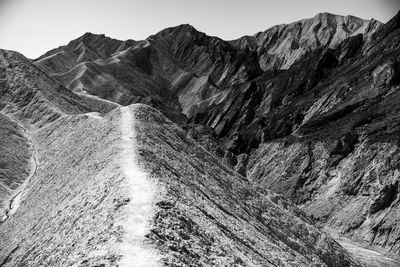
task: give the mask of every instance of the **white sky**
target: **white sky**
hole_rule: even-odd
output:
[[[239,38],[244,35],[251,35],[277,24],[288,23],[304,18],[311,17],[320,12],[328,12],[343,15],[353,15],[366,19],[372,18],[385,22],[395,15],[400,8],[400,0],[250,0],[106,0],[0,0],[0,48],[18,51],[30,58],[35,58],[53,48],[63,45],[87,32],[103,33],[111,37],[123,40],[128,39],[141,40],[167,27],[188,23],[209,35],[217,36],[227,40]]]

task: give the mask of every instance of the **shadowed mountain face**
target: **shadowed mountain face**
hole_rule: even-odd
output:
[[[396,266],[400,264],[375,252],[364,258],[367,246],[398,257],[400,252],[399,195],[399,148],[400,30],[399,15],[386,24],[324,13],[292,24],[276,26],[261,33],[228,42],[199,32],[189,25],[168,28],[142,41],[121,41],[89,33],[30,62],[18,53],[0,50],[0,106],[4,122],[0,137],[10,135],[17,141],[3,150],[25,156],[4,158],[5,164],[19,164],[10,177],[1,177],[0,185],[7,193],[0,200],[2,221],[0,225],[0,266],[35,266],[60,264],[64,266],[128,266],[151,261],[155,265],[201,266],[242,265],[273,266],[359,266],[359,262],[320,228],[327,230],[367,266]],[[365,248],[358,249],[353,242]]]

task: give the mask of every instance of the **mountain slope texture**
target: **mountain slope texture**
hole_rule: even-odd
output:
[[[335,266],[400,267],[400,169],[399,144],[400,124],[400,13],[387,23],[325,13],[321,13],[312,18],[273,27],[257,34],[227,41],[201,33],[188,24],[168,28],[142,41],[120,41],[101,35],[88,33],[31,61],[16,52],[0,50],[0,138],[3,144],[0,148],[0,266]]]

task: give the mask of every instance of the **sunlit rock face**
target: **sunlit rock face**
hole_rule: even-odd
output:
[[[399,14],[386,24],[324,13],[292,24],[276,26],[262,33],[228,42],[199,32],[189,25],[168,28],[142,41],[121,41],[89,33],[32,61],[15,52],[0,50],[0,138],[11,136],[14,141],[1,148],[0,190],[6,192],[0,199],[0,266],[127,266],[149,262],[153,265],[200,266],[360,266],[360,261],[367,266],[399,266],[398,262],[375,252],[366,257],[368,250],[357,249],[353,242],[399,257],[399,140],[400,39]],[[334,241],[326,231],[341,241],[359,260]],[[17,168],[9,168],[10,164],[18,164]]]
[[[259,56],[260,65],[263,70],[288,69],[296,62],[308,52],[312,51],[324,46],[332,49],[336,48],[346,39],[350,37],[360,35],[364,41],[368,41],[372,35],[382,24],[378,21],[372,19],[368,21],[352,16],[341,16],[328,13],[321,13],[310,19],[304,19],[290,24],[278,25],[271,28],[263,32],[259,32],[253,36],[246,36],[231,42],[236,46],[241,47],[249,47],[256,50]]]

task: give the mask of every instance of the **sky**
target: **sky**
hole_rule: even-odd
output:
[[[17,51],[30,58],[36,58],[50,50],[77,38],[87,32],[102,33],[110,37],[122,40],[130,39],[141,40],[165,28],[186,23],[209,35],[216,36],[226,40],[236,39],[244,35],[252,35],[259,31],[263,31],[274,25],[293,22],[300,19],[312,17],[321,12],[327,12],[343,15],[352,15],[366,19],[375,19],[385,23],[400,10],[400,0],[249,0],[104,0],[0,0],[0,48]]]

